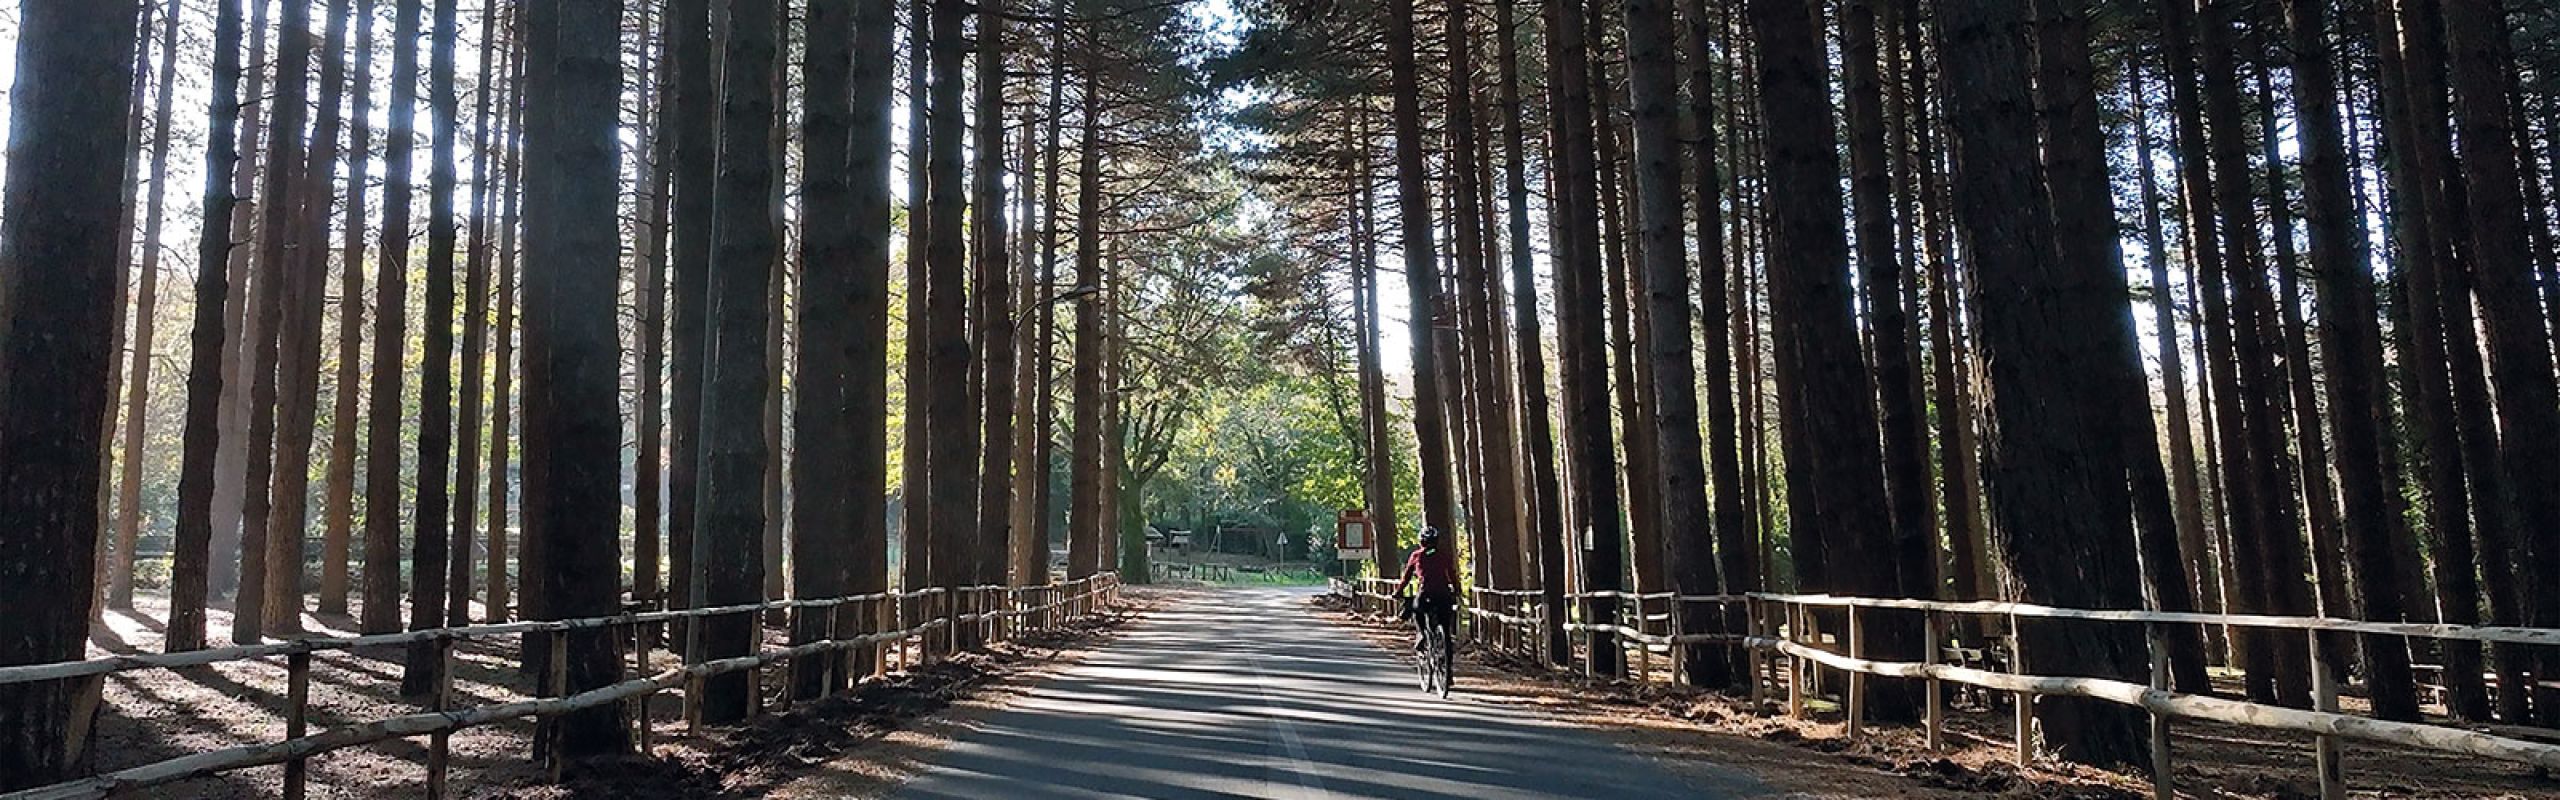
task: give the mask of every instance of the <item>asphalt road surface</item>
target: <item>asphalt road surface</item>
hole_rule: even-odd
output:
[[[1419,692],[1409,663],[1314,615],[1305,604],[1311,590],[1232,590],[1200,594],[1157,609],[1079,663],[1041,682],[1008,707],[987,716],[933,757],[898,796],[908,798],[1466,798],[1740,798],[1767,794],[1748,774],[1709,765],[1685,765],[1676,773],[1650,758],[1612,745],[1602,733],[1543,719],[1534,712],[1472,700],[1463,676],[1447,701]]]

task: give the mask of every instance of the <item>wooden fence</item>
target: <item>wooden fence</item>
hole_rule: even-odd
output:
[[[1644,662],[1633,675],[1651,680],[1650,653],[1663,653],[1673,666],[1663,677],[1676,682],[1685,644],[1737,645],[1749,649],[1751,691],[1755,702],[1784,690],[1790,715],[1801,716],[1824,668],[1844,673],[1848,736],[1863,735],[1867,677],[1881,676],[1926,682],[1925,737],[1931,750],[1943,746],[1944,685],[1952,683],[2015,695],[2017,757],[2022,764],[2034,758],[2032,707],[2036,696],[2079,697],[2139,708],[2151,715],[2152,769],[2155,797],[2174,797],[2170,726],[2175,718],[2313,735],[2322,797],[2345,797],[2342,747],[2350,739],[2560,769],[2560,746],[2459,727],[2383,720],[2341,713],[2333,664],[2354,654],[2334,652],[2322,641],[2326,632],[2541,646],[2560,646],[2560,629],[2374,622],[2334,618],[2079,609],[2001,602],[1953,602],[1775,593],[1709,596],[1596,592],[1566,595],[1581,613],[1562,628],[1586,638],[1584,669],[1592,646],[1632,647]],[[2168,631],[2177,624],[2302,632],[2309,641],[2315,708],[2301,709],[2175,692],[2169,684]],[[1950,618],[1997,618],[2006,622],[2008,663],[2015,666],[2019,620],[2035,619],[2143,626],[2149,659],[2147,683],[2083,676],[2043,676],[1945,663],[1973,652],[1949,646]],[[1543,612],[1509,613],[1537,591],[1476,591],[1475,596],[1495,609],[1470,608],[1470,623],[1487,628],[1470,634],[1477,642],[1542,642],[1546,628]],[[1873,660],[1866,653],[1869,615],[1882,608],[1920,618],[1928,643],[1920,663]],[[1334,581],[1334,589],[1368,614],[1394,614],[1394,600],[1379,591],[1391,581]],[[1744,606],[1745,632],[1680,633],[1686,613],[1711,613],[1722,619],[1736,603]],[[1615,619],[1593,620],[1594,600],[1617,600]],[[1825,616],[1845,621],[1845,633],[1827,634],[1820,629]]]
[[[0,800],[94,798],[252,767],[285,764],[284,797],[298,799],[306,795],[308,760],[332,751],[399,738],[429,736],[427,795],[438,799],[447,795],[448,740],[453,731],[532,716],[546,722],[560,714],[617,703],[645,704],[660,691],[678,690],[689,722],[696,720],[701,680],[744,670],[756,686],[766,685],[759,668],[781,663],[785,681],[802,658],[827,654],[823,669],[877,675],[950,651],[964,628],[973,628],[977,641],[989,641],[1047,628],[1106,609],[1117,602],[1120,584],[1113,572],[1065,583],[1034,587],[978,586],[626,614],[610,617],[484,625],[354,637],[317,638],[167,654],[118,656],[76,662],[0,667],[0,685],[56,680],[95,680],[116,673],[285,657],[288,677],[284,741],[209,751],[5,795]],[[402,646],[429,643],[445,661],[435,695],[426,711],[306,734],[312,653]],[[804,614],[824,614],[827,631],[848,607],[867,628],[894,627],[843,639],[829,639],[646,674],[652,627],[676,620],[785,612],[796,624]],[[546,698],[451,709],[454,644],[473,639],[546,636],[551,668],[544,685]],[[566,642],[569,631],[600,629],[625,646],[645,676],[571,695],[566,693]],[[637,741],[646,749],[651,731],[645,714],[634,714]],[[562,767],[555,750],[549,766],[555,779]]]

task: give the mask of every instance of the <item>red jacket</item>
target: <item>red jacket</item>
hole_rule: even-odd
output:
[[[1433,549],[1417,548],[1407,558],[1402,577],[1394,594],[1399,595],[1419,577],[1421,581],[1420,589],[1422,594],[1450,594],[1455,592],[1457,584],[1454,553],[1446,548]]]

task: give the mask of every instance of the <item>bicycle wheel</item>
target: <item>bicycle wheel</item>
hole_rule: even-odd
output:
[[[1427,692],[1436,693],[1444,698],[1449,694],[1452,676],[1451,672],[1452,650],[1446,628],[1435,626],[1431,636],[1429,651],[1425,656],[1426,668],[1431,674],[1430,685],[1425,688]]]
[[[1433,627],[1427,621],[1421,622],[1423,646],[1415,652],[1415,661],[1416,676],[1421,690],[1427,693],[1433,691],[1433,671],[1432,644],[1434,640]]]

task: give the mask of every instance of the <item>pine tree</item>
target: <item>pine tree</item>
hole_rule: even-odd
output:
[[[95,168],[126,159],[139,3],[135,0],[26,4],[19,9],[18,87],[11,95],[11,168],[0,194],[0,238],[10,245],[0,267],[0,408],[0,519],[0,602],[20,632],[0,639],[0,664],[15,665],[80,659],[84,646],[89,604],[74,600],[74,611],[46,613],[67,598],[92,598],[105,418],[112,409],[103,378],[113,366],[109,309],[115,302],[115,269],[128,232],[120,226],[123,171]],[[0,687],[0,707],[12,732],[0,746],[0,792],[42,785],[71,776],[86,760],[88,716],[98,701],[94,681],[55,681]],[[236,42],[237,18],[225,18]]]

